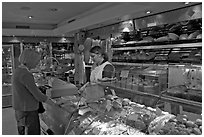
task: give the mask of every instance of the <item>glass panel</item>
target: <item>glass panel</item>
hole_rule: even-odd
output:
[[[7,85],[11,84],[11,78],[13,70],[13,47],[11,46],[4,46],[3,44],[2,51],[2,83],[3,85]]]
[[[11,79],[13,71],[14,65],[14,60],[13,45],[3,45],[2,48],[2,107],[10,107],[12,104],[11,99],[12,101],[11,96]]]

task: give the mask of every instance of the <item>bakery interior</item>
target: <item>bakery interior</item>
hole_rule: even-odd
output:
[[[45,111],[40,116],[40,122],[42,135],[202,135],[202,2],[119,2],[114,2],[2,2],[2,119],[2,135],[17,135],[16,123],[12,106],[12,88],[11,79],[13,71],[18,67],[19,63],[18,59],[21,52],[27,48],[33,48],[42,55],[41,64],[32,71],[36,84],[42,92],[49,95],[58,106],[50,106],[43,104]],[[93,62],[88,51],[95,46],[100,46],[108,55],[108,60],[115,68],[115,80],[108,80],[99,84],[106,92],[110,93],[92,103],[88,104],[83,102],[77,92],[86,82],[90,81],[90,75]],[[86,71],[81,71],[83,67]]]

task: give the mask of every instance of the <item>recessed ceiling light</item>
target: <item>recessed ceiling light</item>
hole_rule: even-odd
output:
[[[55,12],[59,10],[56,8],[50,8],[49,10]]]
[[[19,9],[23,10],[30,10],[32,8],[24,6]]]
[[[150,14],[152,12],[150,11],[146,11],[146,14]]]
[[[29,19],[32,19],[34,17],[32,16],[28,16]]]

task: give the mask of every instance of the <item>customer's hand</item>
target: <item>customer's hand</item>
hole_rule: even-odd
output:
[[[50,88],[46,90],[46,95],[49,97],[47,98],[51,98],[51,94],[52,88]]]
[[[89,82],[88,82],[82,86],[78,91],[79,94],[82,94],[87,86],[89,85]]]

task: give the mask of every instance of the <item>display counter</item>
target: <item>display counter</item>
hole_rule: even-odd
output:
[[[183,134],[181,135],[190,134],[201,134],[202,128],[202,119],[197,119],[194,121],[189,120],[186,115],[174,115],[163,111],[157,107],[153,108],[134,102],[127,98],[124,98],[113,95],[108,94],[101,98],[97,102],[87,103],[81,97],[77,95],[71,96],[65,96],[52,99],[57,105],[51,106],[44,104],[45,112],[42,114],[40,114],[41,124],[43,131],[48,134],[51,133],[57,135],[69,134],[70,135],[136,135],[159,134]]]
[[[137,90],[129,89],[124,87],[124,88],[118,86],[114,84],[115,82],[109,83],[111,82],[107,82],[107,83],[100,84],[106,88],[106,89],[111,90],[111,89],[115,91],[118,96],[125,98],[129,98],[134,101],[138,103],[143,104],[146,106],[152,107],[156,107],[157,106],[164,111],[177,115],[178,114],[187,114],[191,120],[195,120],[197,118],[201,118],[202,110],[202,101],[200,102],[193,100],[192,100],[185,98],[180,98],[175,96],[171,96],[168,94],[168,90],[166,90],[162,92],[158,95]]]

